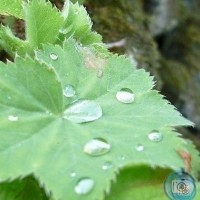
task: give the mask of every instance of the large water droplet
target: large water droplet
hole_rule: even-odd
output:
[[[79,100],[73,103],[64,111],[64,115],[63,118],[66,119],[67,119],[75,123],[82,123],[87,122],[94,121],[102,117],[102,110],[99,104],[94,101],[90,100]]]
[[[138,144],[136,147],[136,150],[140,152],[144,150],[144,146],[142,144]]]
[[[84,147],[84,152],[92,156],[99,156],[105,154],[110,151],[111,145],[105,140],[101,138],[95,138],[97,139],[93,139],[87,142]]]
[[[133,102],[135,97],[135,96],[132,90],[131,90],[127,88],[122,88],[121,90],[117,92],[116,96],[117,100],[123,103],[128,104]]]
[[[82,195],[89,194],[87,193],[91,192],[94,187],[94,180],[93,180],[89,178],[83,178],[79,180],[74,189],[77,194]]]
[[[50,57],[52,60],[57,60],[58,58],[58,56],[56,54],[52,53],[51,52]]]
[[[102,166],[103,171],[104,170],[108,170],[112,168],[113,166],[113,164],[109,161],[105,162]]]
[[[9,115],[8,118],[8,120],[14,122],[14,121],[18,121],[18,116],[13,115]]]
[[[74,87],[72,85],[68,85],[63,89],[63,93],[65,97],[73,97],[75,94],[76,93]]]
[[[158,132],[160,131],[155,130],[151,132],[148,134],[148,136],[149,140],[154,142],[158,142],[162,141],[163,138],[162,133]]]

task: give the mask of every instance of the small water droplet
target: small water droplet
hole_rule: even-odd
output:
[[[142,144],[138,144],[136,147],[136,150],[140,152],[144,150],[144,146]]]
[[[65,97],[73,97],[75,94],[76,93],[74,87],[72,85],[68,85],[63,89],[63,93]]]
[[[7,99],[10,100],[11,100],[11,96],[7,96]]]
[[[58,31],[62,34],[67,34],[68,33],[68,29],[64,28],[62,28]]]
[[[94,101],[90,100],[78,100],[70,105],[64,112],[64,114],[63,118],[66,119],[67,119],[75,123],[82,123],[87,122],[94,121],[102,117],[102,109],[99,104]]]
[[[149,140],[154,142],[158,142],[162,141],[163,137],[161,133],[159,131],[155,130],[153,131],[148,134],[148,136]]]
[[[71,177],[75,177],[77,175],[76,172],[72,172],[70,175]]]
[[[133,102],[135,97],[135,94],[134,96],[133,91],[127,88],[122,88],[121,90],[117,92],[116,96],[117,100],[123,103],[128,104]]]
[[[120,160],[122,161],[125,160],[125,156],[120,156],[119,159]]]
[[[79,13],[79,11],[75,11],[75,15],[78,15]]]
[[[95,138],[97,139],[93,139],[87,142],[84,147],[84,152],[89,155],[94,156],[99,156],[105,154],[110,151],[111,145],[105,140],[101,138]]]
[[[14,122],[14,121],[18,121],[18,116],[13,115],[9,115],[8,118],[8,120]]]
[[[51,52],[50,57],[52,60],[57,60],[58,58],[58,56],[56,54],[52,53]]]
[[[102,69],[98,69],[97,72],[97,76],[98,78],[102,78],[103,74],[103,70]]]
[[[85,195],[92,191],[92,190],[94,187],[94,180],[93,180],[89,178],[83,178],[79,180],[74,189],[75,189],[75,192],[80,195]]]
[[[102,166],[103,171],[104,170],[108,170],[112,168],[113,166],[113,164],[109,161],[105,162]]]

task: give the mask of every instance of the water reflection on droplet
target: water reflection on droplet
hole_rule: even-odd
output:
[[[18,121],[18,116],[14,115],[9,115],[8,118],[8,120],[14,122],[14,121]]]
[[[51,52],[50,57],[52,60],[57,60],[58,58],[58,56],[56,54],[52,53]]]
[[[64,114],[63,118],[71,121],[75,123],[82,123],[87,122],[94,121],[102,117],[102,109],[100,105],[94,101],[90,100],[78,100],[70,105],[64,112]]]
[[[63,88],[63,93],[65,97],[71,97],[75,96],[75,92],[76,94],[74,87],[71,85],[66,85],[64,89]]]
[[[108,153],[110,150],[111,146],[105,139],[99,138],[95,138],[97,139],[92,139],[87,142],[84,147],[84,152],[89,155],[94,156],[98,156]]]
[[[105,162],[102,166],[103,171],[104,170],[108,170],[112,168],[113,166],[113,164],[109,161]]]
[[[155,130],[151,132],[148,134],[148,136],[149,140],[153,142],[158,142],[162,141],[163,137],[162,133],[158,132],[160,131]]]
[[[144,146],[142,144],[138,144],[136,147],[136,151],[139,151],[140,152],[144,150]]]
[[[91,192],[94,187],[94,180],[93,180],[89,178],[83,178],[79,180],[76,185],[74,189],[77,194],[81,195],[85,195]]]
[[[77,173],[76,175],[76,172],[73,172],[69,175],[72,177],[76,177]]]
[[[133,91],[128,88],[122,88],[121,90],[117,92],[116,97],[118,101],[126,104],[132,103],[134,100],[135,96],[133,92]]]

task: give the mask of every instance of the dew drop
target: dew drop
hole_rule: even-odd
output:
[[[83,178],[79,180],[74,189],[77,194],[81,195],[85,195],[91,192],[94,187],[94,180],[93,180],[89,178]]]
[[[68,85],[63,89],[63,93],[65,97],[73,97],[75,94],[76,93],[74,87],[72,85]]]
[[[76,172],[72,172],[70,175],[71,177],[75,177],[77,175]]]
[[[97,72],[97,76],[98,78],[102,78],[103,74],[103,70],[102,69],[98,69]]]
[[[68,29],[62,28],[58,31],[62,34],[67,34],[68,33]]]
[[[58,56],[56,54],[52,53],[51,52],[50,57],[52,60],[57,60],[58,58]]]
[[[18,121],[18,116],[13,115],[9,115],[8,118],[8,120],[14,122],[14,121]]]
[[[120,160],[122,161],[125,160],[125,156],[120,156],[119,159]]]
[[[105,162],[102,166],[102,169],[106,171],[107,170],[111,169],[113,166],[113,164],[109,161]]]
[[[138,144],[136,147],[136,150],[140,152],[144,150],[144,146],[142,144]]]
[[[75,15],[78,15],[79,13],[79,11],[75,11]]]
[[[163,137],[161,133],[159,131],[155,130],[151,132],[148,134],[148,136],[149,140],[153,142],[158,142],[162,141]]]
[[[94,121],[102,117],[102,109],[99,104],[94,101],[90,100],[78,100],[70,105],[64,112],[64,114],[63,118],[71,121],[75,123],[82,123],[87,122]]]
[[[121,90],[117,92],[116,96],[117,100],[123,103],[128,104],[133,102],[135,97],[135,96],[132,90],[131,90],[127,88],[122,88]]]
[[[84,152],[89,155],[94,156],[98,156],[108,153],[110,151],[111,145],[105,140],[101,138],[95,138],[97,139],[93,139],[87,142],[84,147]]]

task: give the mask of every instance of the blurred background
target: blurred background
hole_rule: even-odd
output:
[[[156,87],[184,116],[195,123],[195,127],[183,128],[179,130],[185,137],[192,139],[200,150],[200,13],[200,0],[78,0],[71,0],[84,5],[89,13],[94,24],[92,28],[103,36],[103,40],[111,51],[121,54],[126,54],[138,68],[144,68],[148,71],[155,77]],[[13,30],[20,38],[24,39],[24,25],[22,20],[16,20],[12,22],[13,26]],[[50,0],[61,10],[64,0]],[[0,59],[5,61],[6,57],[5,52],[0,51]],[[0,23],[6,23],[6,19],[1,16]]]

